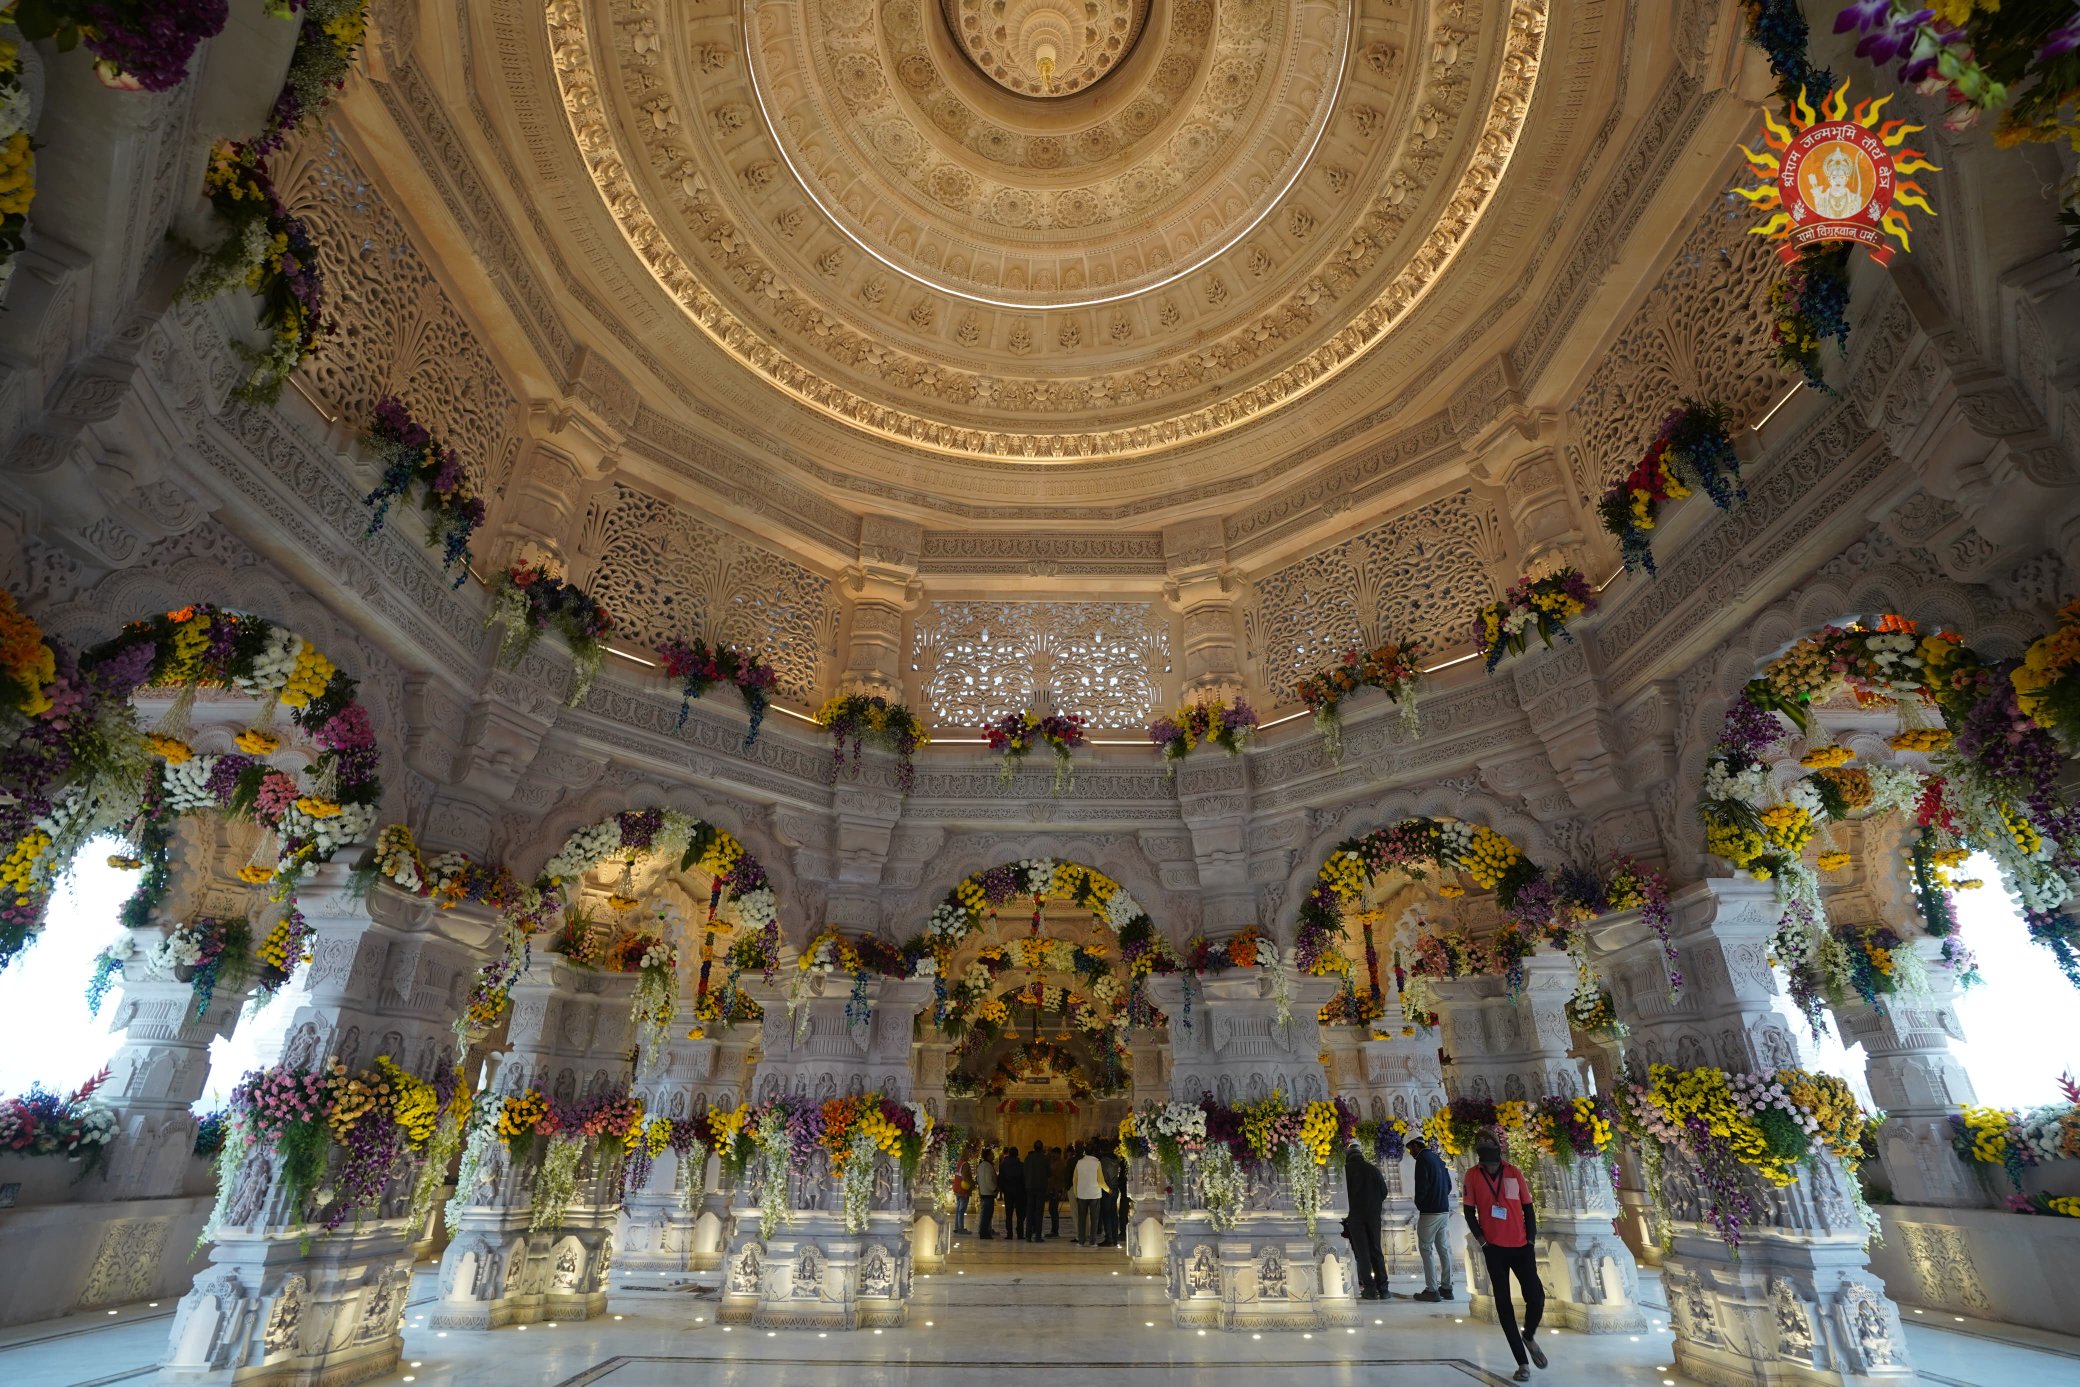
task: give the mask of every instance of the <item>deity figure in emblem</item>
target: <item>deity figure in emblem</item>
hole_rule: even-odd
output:
[[[1837,143],[1829,146],[1821,161],[1825,183],[1808,168],[1805,174],[1805,200],[1816,212],[1828,220],[1845,221],[1854,218],[1868,201],[1868,193],[1863,187],[1856,160],[1846,146]]]

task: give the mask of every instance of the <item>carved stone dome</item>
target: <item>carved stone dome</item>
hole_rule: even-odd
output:
[[[941,10],[962,50],[978,69],[1008,91],[1029,97],[1062,98],[1083,90],[1105,77],[1132,49],[1147,16],[1148,0],[942,0]]]

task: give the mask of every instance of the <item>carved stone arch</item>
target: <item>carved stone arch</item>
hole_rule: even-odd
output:
[[[1344,806],[1306,841],[1286,882],[1273,933],[1282,944],[1290,944],[1297,934],[1299,912],[1312,890],[1322,866],[1337,845],[1372,830],[1416,817],[1448,818],[1486,826],[1508,838],[1536,863],[1555,863],[1563,857],[1548,827],[1484,788],[1433,784],[1400,788],[1378,798]]]
[[[504,843],[508,865],[524,880],[531,880],[575,832],[626,811],[673,810],[731,833],[765,870],[775,895],[782,941],[798,946],[806,942],[823,922],[810,920],[799,907],[792,854],[771,830],[770,817],[763,809],[689,787],[645,779],[631,783],[595,786],[575,799],[542,815],[523,844]]]

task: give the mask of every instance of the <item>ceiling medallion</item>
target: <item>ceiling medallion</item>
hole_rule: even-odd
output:
[[[959,456],[1073,460],[1140,455],[1243,425],[1316,389],[1363,356],[1421,302],[1477,227],[1513,157],[1543,59],[1548,0],[1511,0],[1506,26],[1483,23],[1468,0],[1170,0],[1162,6],[1117,0],[807,0],[795,5],[661,6],[653,0],[556,0],[545,8],[550,59],[574,143],[606,210],[650,275],[712,343],[794,398],[870,434]],[[1117,19],[1127,20],[1117,56],[1106,56]]]

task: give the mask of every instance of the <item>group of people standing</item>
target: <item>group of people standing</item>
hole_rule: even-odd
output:
[[[1529,1363],[1545,1369],[1549,1360],[1535,1340],[1546,1298],[1537,1267],[1535,1210],[1530,1185],[1519,1169],[1503,1160],[1501,1142],[1486,1132],[1475,1143],[1475,1164],[1467,1171],[1462,1208],[1464,1219],[1487,1270],[1498,1319],[1516,1362],[1514,1381],[1529,1381]],[[1414,1138],[1406,1146],[1415,1164],[1416,1233],[1426,1288],[1412,1298],[1428,1304],[1455,1299],[1450,1241],[1452,1173],[1426,1139]],[[1381,1234],[1387,1187],[1383,1173],[1355,1141],[1346,1152],[1345,1179],[1350,1212],[1343,1228],[1356,1260],[1361,1300],[1389,1300]],[[1510,1291],[1513,1276],[1525,1305],[1521,1330]]]
[[[1067,1147],[1049,1148],[1036,1139],[1022,1156],[1015,1146],[972,1145],[960,1156],[954,1180],[956,1234],[969,1233],[967,1215],[972,1202],[978,1209],[976,1237],[993,1239],[996,1208],[1001,1200],[1004,1216],[1004,1236],[1015,1241],[1037,1242],[1060,1235],[1062,1204],[1074,1199],[1072,1236],[1078,1246],[1110,1247],[1121,1245],[1127,1213],[1125,1160],[1099,1140],[1093,1139]]]

